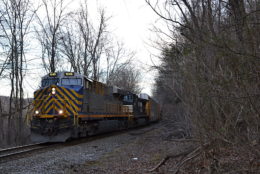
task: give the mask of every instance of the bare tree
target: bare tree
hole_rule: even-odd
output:
[[[87,1],[86,3],[86,0],[80,9],[77,18],[77,23],[80,35],[79,37],[82,38],[83,42],[82,51],[81,56],[82,54],[83,67],[82,67],[84,75],[89,76],[90,72],[91,59],[90,52],[90,48],[89,48],[93,35],[93,26],[90,21],[88,11]]]
[[[49,72],[54,72],[57,70],[57,66],[60,60],[58,48],[59,46],[59,41],[61,38],[61,28],[68,14],[67,12],[66,14],[66,8],[68,4],[68,2],[66,5],[66,0],[42,0],[44,11],[47,15],[45,17],[41,17],[38,13],[37,17],[40,30],[36,28],[37,36],[41,45],[42,49],[42,59],[43,65],[46,71]]]
[[[82,56],[83,43],[84,43],[82,39],[79,35],[74,29],[74,27],[69,24],[68,24],[69,26],[64,27],[62,34],[61,40],[61,44],[60,51],[62,55],[66,58],[70,65],[71,70],[78,73],[82,73],[82,67],[83,63]]]
[[[230,0],[226,1],[218,0],[168,0],[162,1],[154,0],[146,0],[147,3],[156,14],[167,24],[168,28],[165,33],[161,28],[155,31],[168,38],[158,46],[163,45],[162,52],[160,56],[162,64],[156,66],[159,73],[156,83],[156,87],[155,94],[160,101],[165,103],[164,110],[169,119],[181,124],[189,128],[187,132],[195,138],[199,140],[202,146],[204,156],[196,159],[197,163],[199,159],[213,162],[219,154],[224,155],[220,150],[228,148],[238,153],[253,154],[259,155],[259,151],[252,147],[260,142],[260,104],[259,99],[260,93],[259,82],[260,78],[259,69],[260,47],[259,49],[260,37],[259,31],[260,13],[260,0]],[[219,164],[215,169],[216,173],[223,172],[224,167],[219,160]],[[210,152],[204,148],[205,143],[209,144],[207,148],[214,152],[214,155],[206,155]],[[251,171],[250,163],[246,169],[245,170]],[[239,171],[233,170],[232,172],[239,173]],[[183,173],[189,173],[184,170]]]
[[[146,0],[147,3],[151,8],[160,18],[166,22],[169,29],[167,33],[157,30],[170,38],[171,42],[169,45],[169,40],[165,41],[166,45],[163,49],[162,61],[168,66],[158,66],[159,71],[161,71],[163,78],[168,75],[167,79],[173,81],[175,85],[168,85],[165,80],[163,84],[171,87],[171,92],[180,99],[185,106],[186,114],[192,121],[195,135],[197,133],[199,137],[211,141],[239,142],[241,136],[250,142],[257,139],[257,133],[259,136],[259,99],[259,88],[257,84],[259,81],[259,75],[258,70],[260,53],[259,46],[259,1],[255,0],[245,1],[241,0],[237,1],[233,0],[228,1],[212,0],[199,1],[179,0],[169,0],[163,2]],[[167,69],[171,71],[166,72]]]
[[[93,42],[94,33],[93,35],[94,30],[93,26],[89,19],[89,17],[87,3],[85,2],[76,13],[73,14],[67,19],[66,24],[62,31],[61,46],[60,51],[61,49],[61,53],[65,56],[69,63],[73,71],[76,72],[83,74],[89,77],[91,73],[91,64],[92,62],[90,52],[90,43]]]
[[[1,74],[5,73],[7,78],[9,75],[11,87],[9,102],[9,129],[12,130],[10,126],[12,116],[19,116],[18,132],[21,132],[23,101],[23,81],[25,73],[25,57],[26,37],[29,31],[29,27],[35,13],[31,9],[31,2],[28,0],[2,0],[0,3],[0,30],[2,38],[0,42],[2,47],[1,48],[1,55],[6,57],[2,66]]]
[[[133,92],[133,93],[138,94],[141,92],[141,89],[139,85],[141,79],[141,75],[140,71],[130,64],[129,64],[126,66],[119,67],[112,72],[110,74],[108,81],[108,85],[115,86],[116,86],[125,90],[127,90]]]
[[[106,29],[107,25],[106,24],[108,19],[105,17],[105,13],[104,9],[100,11],[100,19],[99,26],[96,32],[95,31],[96,35],[95,38],[90,44],[90,51],[92,63],[93,69],[93,79],[95,80],[99,80],[99,61],[104,50],[104,45],[106,40],[105,37]]]
[[[135,55],[135,53],[126,49],[123,43],[117,41],[115,44],[111,42],[109,46],[105,48],[106,58],[106,83],[109,84],[112,79],[110,75],[115,74],[115,72],[128,66],[131,64],[133,59]]]
[[[74,20],[68,19],[68,24],[63,30],[63,34],[61,42],[62,48],[61,46],[61,51],[65,56],[69,62],[72,68],[75,72],[79,72],[83,74],[96,80],[100,79],[99,78],[100,70],[99,63],[101,56],[104,52],[105,43],[107,42],[107,33],[106,29],[107,25],[107,22],[109,18],[105,16],[105,11],[100,9],[100,17],[97,29],[92,23],[89,18],[87,2],[85,1],[81,6],[79,10],[73,15],[70,17]]]

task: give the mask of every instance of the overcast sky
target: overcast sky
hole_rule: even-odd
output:
[[[149,46],[150,40],[154,34],[150,30],[154,24],[158,21],[158,18],[148,6],[146,5],[145,0],[88,0],[89,12],[91,16],[93,22],[95,22],[97,11],[101,8],[105,8],[106,14],[111,17],[108,23],[108,29],[116,36],[118,40],[124,42],[126,48],[135,52],[136,52],[136,57],[135,62],[137,66],[142,70],[142,81],[141,86],[144,90],[141,92],[147,93],[151,95],[154,77],[154,72],[149,71],[150,66],[153,65],[151,58],[151,53],[157,53],[156,50]],[[33,91],[37,89],[39,85],[40,81],[40,77],[44,74],[43,71],[39,71],[39,63],[37,68],[35,64],[35,70],[28,73],[25,79],[25,97],[33,97]],[[78,8],[81,0],[73,0],[69,6],[72,10]],[[7,88],[10,82],[5,82],[1,81],[1,86]],[[1,90],[0,95],[10,95],[5,91]],[[156,60],[153,56],[153,61],[156,62]]]
[[[153,65],[153,62],[157,62],[154,56],[151,62],[151,53],[158,54],[157,50],[153,49],[150,45],[151,39],[154,39],[154,33],[150,31],[153,25],[157,23],[159,17],[146,5],[145,0],[89,0],[90,13],[95,14],[96,8],[105,8],[108,16],[112,16],[109,22],[109,29],[117,36],[119,40],[123,41],[128,48],[136,52],[136,59],[135,61],[138,67],[142,69],[143,76],[141,85],[143,89],[142,93],[143,92],[147,93],[151,95],[151,89],[153,85],[154,76],[154,72],[149,71],[151,65]]]

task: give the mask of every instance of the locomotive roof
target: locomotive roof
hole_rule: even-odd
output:
[[[42,77],[42,79],[51,78],[84,78],[90,81],[91,82],[93,82],[93,80],[89,79],[87,76],[74,72],[61,71],[61,72],[50,73]],[[133,93],[131,92],[120,88],[116,86],[113,86],[114,89],[112,90],[115,90],[120,93],[125,94],[133,94],[135,93]],[[140,94],[134,94],[136,95],[138,96],[138,98],[147,100],[151,97],[150,96],[144,93],[142,93]],[[101,82],[100,82],[98,83],[103,83]]]
[[[60,72],[50,73],[42,77],[42,79],[51,78],[83,78],[83,77],[92,82],[94,80],[92,80],[88,78],[87,77],[87,76],[74,72],[71,72],[64,71]]]

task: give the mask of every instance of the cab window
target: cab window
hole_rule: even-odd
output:
[[[124,102],[133,102],[133,95],[125,95],[123,99]]]
[[[43,79],[42,82],[42,87],[44,87],[49,86],[55,84],[53,85],[57,85],[59,83],[59,79],[57,78],[46,78],[48,79]]]
[[[61,80],[61,84],[64,85],[75,85],[79,86],[82,85],[82,79],[78,78],[64,78],[62,79]]]
[[[86,79],[84,79],[85,83],[85,88],[87,89],[91,89],[91,82]]]

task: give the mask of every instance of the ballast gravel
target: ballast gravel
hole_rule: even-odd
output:
[[[0,173],[3,174],[60,174],[69,173],[70,167],[71,166],[84,164],[88,161],[95,161],[103,155],[112,151],[116,148],[126,143],[133,141],[136,138],[132,136],[127,132],[118,135],[106,137],[88,142],[67,147],[58,148],[51,151],[42,152],[38,154],[36,153],[27,157],[6,162],[0,164]]]

